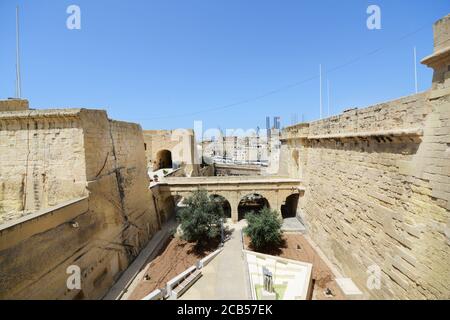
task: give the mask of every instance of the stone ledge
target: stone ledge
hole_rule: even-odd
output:
[[[398,137],[407,136],[423,136],[423,130],[419,128],[415,128],[413,129],[402,129],[379,131],[357,132],[344,133],[321,135],[315,135],[306,137],[309,140],[315,140],[334,139],[357,138],[383,137],[384,136]]]
[[[450,95],[450,87],[447,88],[439,89],[432,90],[430,93],[429,99],[431,100],[435,100],[445,96]]]
[[[172,185],[175,184],[185,185],[198,184],[249,184],[271,183],[269,184],[278,183],[299,183],[303,182],[299,179],[286,177],[268,176],[240,177],[228,176],[223,177],[190,177],[188,178],[184,177],[180,178],[176,177],[163,178],[165,179],[159,183],[163,185],[166,184]]]
[[[17,243],[38,233],[41,233],[53,228],[64,223],[72,220],[78,216],[88,211],[88,196],[78,198],[64,202],[56,206],[40,210],[15,220],[0,225],[0,251],[13,246]]]
[[[430,55],[421,60],[421,63],[428,66],[429,67],[431,67],[437,63],[439,63],[445,61],[450,55],[450,46],[441,49]]]
[[[4,112],[0,113],[0,120],[16,120],[30,118],[30,117],[37,118],[56,118],[73,117],[77,117],[80,113],[82,109],[47,109],[43,110],[34,110],[18,111],[14,111]]]

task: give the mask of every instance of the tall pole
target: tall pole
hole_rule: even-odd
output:
[[[417,70],[417,58],[416,47],[414,47],[414,68],[415,84],[415,92],[417,95],[418,91],[418,87]]]
[[[16,98],[21,98],[21,86],[20,67],[20,58],[19,49],[20,51],[19,42],[19,8],[17,5],[16,10]]]
[[[322,101],[322,66],[323,65],[319,64],[319,79],[320,83],[319,87],[320,101],[320,119],[322,119],[323,108]]]
[[[328,79],[327,80],[327,102],[328,106],[326,107],[328,107],[327,114],[329,118],[330,116],[330,83]]]

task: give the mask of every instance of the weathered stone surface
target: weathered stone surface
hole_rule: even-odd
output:
[[[61,110],[39,110],[0,113],[0,221],[9,223],[0,225],[0,298],[41,299],[97,299],[103,296],[121,273],[137,255],[159,227],[158,211],[149,188],[143,137],[141,127],[135,124],[109,120],[105,111],[78,109]],[[82,273],[81,290],[69,290],[66,286],[67,275],[66,270],[69,265],[79,265]],[[78,202],[56,209],[54,207],[74,198],[86,199],[82,207]]]
[[[303,177],[306,191],[299,203],[299,210],[311,236],[339,269],[354,281],[367,297],[383,299],[450,299],[450,243],[448,238],[450,215],[450,132],[448,123],[450,107],[449,93],[445,89],[448,85],[449,74],[446,69],[450,61],[449,56],[442,53],[442,48],[437,48],[437,57],[426,60],[436,70],[431,91],[361,109],[353,109],[340,115],[307,124],[289,127],[283,132],[282,172],[288,172],[291,177]],[[371,263],[381,268],[382,284],[381,289],[368,289],[366,283],[368,278],[367,269]],[[450,27],[450,15],[437,23],[436,44],[442,45],[441,39],[448,39]],[[293,152],[299,153],[298,161],[287,160]]]
[[[199,161],[197,151],[197,144],[193,130],[189,129],[179,129],[175,130],[144,130],[143,134],[145,146],[145,153],[147,160],[147,165],[150,171],[159,169],[158,165],[160,152],[166,150],[170,152],[172,162],[174,167],[181,167],[187,176],[195,176],[199,175]]]
[[[78,116],[80,109],[71,110],[39,110],[4,113],[0,113],[0,223],[17,218],[30,212],[57,205],[62,202],[86,195],[83,138],[82,128]]]
[[[29,109],[29,103],[27,100],[19,99],[9,99],[7,100],[0,100],[0,112],[23,111]]]

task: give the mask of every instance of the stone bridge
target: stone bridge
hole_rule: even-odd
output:
[[[219,177],[216,176],[212,177],[167,177],[157,185],[160,200],[167,202],[173,202],[173,199],[190,196],[193,191],[200,189],[206,190],[209,194],[223,197],[229,204],[231,211],[231,219],[236,222],[240,219],[238,209],[240,204],[244,197],[255,194],[263,197],[270,208],[276,210],[280,213],[290,211],[286,209],[287,204],[295,211],[297,206],[297,201],[303,194],[304,189],[301,184],[301,180],[286,177],[274,176],[254,176],[250,177],[234,176]],[[295,212],[291,215],[295,216]],[[293,199],[292,204],[290,200]]]
[[[214,164],[215,174],[217,176],[258,176],[261,172],[261,166],[249,165],[240,165],[226,164],[216,163]]]

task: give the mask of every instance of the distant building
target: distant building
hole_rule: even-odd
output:
[[[212,162],[223,163],[253,164],[258,163],[267,163],[270,156],[270,151],[272,142],[264,135],[260,136],[260,130],[257,131],[245,136],[228,136],[202,142],[202,155],[204,160],[208,159]],[[275,135],[276,138],[279,142],[279,135]],[[272,130],[268,130],[269,134]]]
[[[280,130],[281,126],[280,120],[282,119],[278,116],[275,116],[274,119],[273,129],[275,129]]]
[[[267,141],[271,140],[270,139],[270,128],[271,130],[270,121],[270,117],[268,116],[266,116],[266,129]]]

